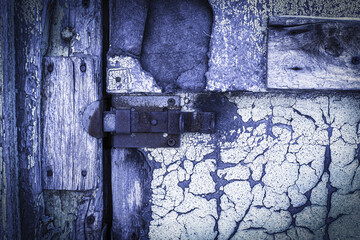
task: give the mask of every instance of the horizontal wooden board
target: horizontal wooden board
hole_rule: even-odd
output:
[[[72,190],[82,190],[95,189],[98,185],[99,177],[101,173],[99,168],[102,157],[102,141],[91,137],[84,129],[81,123],[81,115],[87,105],[94,101],[99,100],[102,88],[99,65],[100,61],[98,58],[88,57],[84,58],[50,57],[46,57],[44,63],[44,78],[42,108],[43,116],[43,130],[42,173],[44,185],[43,189]]]
[[[281,89],[330,89],[349,90],[360,89],[360,21],[352,20],[330,19],[295,17],[272,17],[269,19],[268,50],[268,67],[267,84],[268,88]]]

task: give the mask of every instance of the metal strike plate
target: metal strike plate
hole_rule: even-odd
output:
[[[110,111],[104,111],[101,117],[102,125],[98,127],[105,133],[110,133],[113,147],[130,148],[138,148],[149,147],[153,148],[160,147],[180,147],[180,135],[184,132],[214,133],[215,127],[215,114],[210,112],[180,112],[180,98],[177,96],[119,96],[115,95],[112,100],[112,107]],[[86,111],[98,114],[94,118],[99,118],[98,111]],[[92,119],[92,117],[84,117],[84,119]],[[89,135],[95,136],[89,131]]]

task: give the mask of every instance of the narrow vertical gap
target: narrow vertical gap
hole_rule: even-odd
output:
[[[106,228],[103,236],[105,240],[106,239],[111,239],[110,232],[111,227],[112,223],[112,202],[111,179],[111,151],[110,142],[108,138],[104,138],[103,141],[103,189],[103,228],[107,227]],[[106,80],[107,58],[107,54],[109,50],[109,0],[103,0],[102,3],[102,40],[102,54],[101,58],[102,64],[102,93],[103,99],[110,99],[106,91]],[[104,110],[108,110],[105,103]]]

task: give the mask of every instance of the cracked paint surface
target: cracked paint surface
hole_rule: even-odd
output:
[[[126,56],[115,56],[108,59],[109,68],[107,72],[107,87],[106,91],[109,93],[117,93],[140,92],[145,92],[160,93],[161,89],[157,85],[153,77],[148,72],[144,72],[138,60],[134,58]]]
[[[359,220],[360,208],[360,162],[359,157],[360,137],[360,95],[352,94],[332,95],[300,94],[280,94],[262,93],[250,94],[226,95],[226,105],[234,106],[219,114],[226,117],[216,124],[220,126],[215,135],[183,134],[181,147],[177,149],[146,149],[147,157],[154,163],[151,205],[152,217],[149,234],[149,239],[347,239],[360,237]],[[196,108],[197,95],[185,94],[182,99],[184,103],[184,112]]]

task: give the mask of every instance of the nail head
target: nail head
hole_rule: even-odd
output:
[[[86,72],[86,64],[84,63],[82,64],[81,64],[80,68],[81,72]]]
[[[167,142],[168,146],[172,147],[175,146],[176,142],[174,139],[170,138]]]

